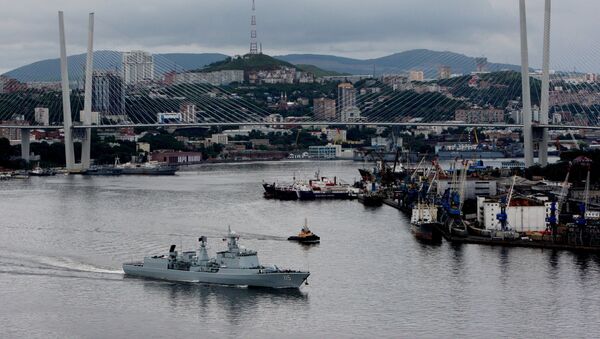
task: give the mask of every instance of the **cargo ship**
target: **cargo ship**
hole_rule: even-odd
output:
[[[441,225],[437,220],[437,208],[435,205],[419,203],[412,209],[411,222],[411,231],[416,239],[427,242],[441,242],[442,236],[440,229]]]

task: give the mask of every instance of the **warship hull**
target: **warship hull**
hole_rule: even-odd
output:
[[[189,282],[207,284],[230,285],[240,286],[259,287],[282,289],[287,288],[299,288],[305,282],[309,275],[308,272],[287,271],[269,272],[264,272],[260,269],[226,269],[222,268],[215,272],[201,272],[170,269],[152,268],[144,267],[143,263],[124,263],[123,268],[126,275],[154,279],[183,282]]]

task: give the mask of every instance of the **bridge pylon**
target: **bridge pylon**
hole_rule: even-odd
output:
[[[63,111],[63,118],[64,136],[66,167],[69,172],[79,172],[87,170],[90,166],[91,142],[91,128],[84,129],[82,133],[78,133],[82,141],[81,164],[75,163],[72,113],[71,112],[69,79],[64,24],[64,15],[62,11],[59,11],[60,64],[61,66],[61,79]],[[88,38],[88,46],[86,62],[86,68],[84,108],[82,122],[87,126],[91,125],[92,93],[93,52],[93,39],[94,13],[89,13]]]

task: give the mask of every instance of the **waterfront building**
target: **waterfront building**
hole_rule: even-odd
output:
[[[334,99],[324,98],[317,98],[313,100],[313,104],[314,116],[316,120],[323,121],[335,120],[336,116],[336,102]]]
[[[44,107],[38,107],[34,108],[34,120],[37,124],[46,126],[49,125],[49,109]]]
[[[547,226],[546,218],[550,215],[550,210],[551,202],[542,200],[522,197],[513,197],[510,202],[510,206],[505,209],[508,217],[508,226],[514,230],[519,232],[536,231],[545,231]],[[498,229],[499,223],[496,217],[501,211],[500,198],[495,198],[477,197],[477,222],[486,229]]]
[[[123,77],[126,85],[133,85],[145,81],[154,80],[154,56],[148,52],[137,50],[134,51],[126,52],[122,54],[123,72]]]
[[[335,159],[341,156],[342,150],[340,145],[335,145],[329,144],[324,146],[309,146],[309,157],[313,159]]]
[[[109,71],[94,71],[92,77],[92,111],[99,112],[103,115],[114,115],[119,116],[123,114],[125,110],[125,101],[123,81],[119,75]]]
[[[193,164],[202,162],[202,152],[185,152],[179,151],[161,150],[157,150],[151,154],[151,160],[170,164],[170,165]]]

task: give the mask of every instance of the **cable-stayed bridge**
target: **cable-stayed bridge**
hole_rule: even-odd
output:
[[[48,89],[43,86],[14,91],[12,95],[0,98],[0,121],[4,121],[3,128],[22,129],[22,154],[28,154],[29,129],[64,129],[68,169],[74,169],[73,140],[80,139],[83,145],[81,168],[88,168],[91,129],[101,128],[152,127],[170,127],[174,128],[224,126],[307,126],[366,125],[389,126],[441,126],[508,128],[522,129],[525,140],[525,161],[527,165],[533,164],[534,143],[539,143],[540,163],[545,164],[547,160],[548,129],[600,129],[600,83],[594,79],[579,81],[585,74],[574,72],[557,72],[550,75],[550,0],[546,0],[543,72],[532,73],[529,66],[525,6],[525,0],[520,0],[521,62],[520,69],[511,69],[488,72],[483,67],[474,73],[457,76],[446,74],[435,80],[426,80],[424,74],[431,73],[432,69],[413,74],[415,78],[391,75],[353,79],[352,84],[343,89],[333,86],[328,93],[321,93],[331,100],[336,100],[337,107],[325,117],[316,113],[284,117],[273,112],[272,105],[287,105],[287,92],[273,102],[261,94],[213,84],[209,81],[182,81],[177,78],[184,68],[168,59],[153,59],[153,78],[159,80],[128,84],[122,80],[122,54],[118,52],[93,52],[94,34],[94,15],[90,14],[88,32],[88,49],[85,60],[77,64],[68,64],[63,14],[59,13],[61,88]],[[37,106],[46,108],[47,120],[43,122],[22,124],[22,120],[13,119],[15,115],[30,115]],[[102,101],[102,115],[94,112],[99,103],[92,100]],[[108,69],[95,69],[94,64],[109,65]],[[430,66],[441,72],[444,64]],[[103,82],[103,86],[93,87],[94,81]],[[511,119],[505,120],[506,111],[511,111]]]

